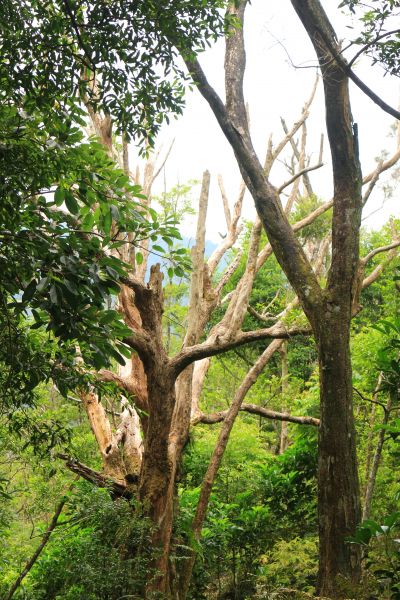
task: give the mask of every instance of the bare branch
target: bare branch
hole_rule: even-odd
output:
[[[246,412],[260,416],[268,419],[307,425],[319,426],[320,420],[314,417],[302,416],[297,416],[270,410],[258,405],[252,404],[243,404],[240,408],[240,412]],[[205,414],[198,415],[192,424],[195,425],[199,423],[206,424],[213,424],[221,422],[226,418],[228,411],[226,410],[207,415]]]
[[[303,326],[287,328],[281,323],[268,328],[245,332],[240,332],[235,336],[225,341],[217,339],[213,342],[206,341],[197,345],[183,349],[174,357],[170,360],[170,365],[174,373],[177,375],[187,366],[193,362],[207,357],[216,355],[251,342],[267,339],[287,339],[299,335],[311,335],[312,332],[310,327]]]
[[[202,304],[204,289],[204,273],[205,269],[204,260],[207,210],[208,206],[210,179],[210,173],[206,170],[203,174],[201,191],[199,201],[199,205],[196,235],[196,242],[192,249],[192,255],[193,269],[190,287],[190,295],[187,321],[188,325],[184,341],[184,346],[191,345],[197,342],[199,338],[199,327],[201,320],[199,316],[202,310]]]
[[[267,164],[272,164],[280,154],[287,144],[287,143],[291,141],[296,133],[305,122],[309,115],[309,110],[312,103],[314,99],[319,79],[319,76],[317,75],[309,98],[304,105],[300,118],[295,122],[290,130],[285,131],[286,135],[276,147],[276,148],[271,150],[269,160]]]
[[[287,181],[282,184],[278,189],[278,194],[279,194],[287,187],[303,175],[311,171],[321,168],[321,167],[325,165],[322,163],[318,163],[318,164],[308,167],[303,168]]]
[[[381,167],[379,171],[379,174],[389,169],[393,166],[399,161],[400,157],[400,146],[398,146],[398,147],[394,154],[388,160],[383,162]],[[368,183],[376,176],[377,168],[376,169],[367,175],[363,177],[363,185],[367,184]]]
[[[173,147],[175,140],[176,139],[173,139],[169,147],[165,156],[156,172],[152,175],[151,182],[152,184],[156,180],[158,176],[164,167],[169,157]]]
[[[400,246],[400,240],[397,240],[385,246],[379,247],[373,250],[368,254],[364,257],[360,259],[360,263],[361,262],[365,265],[375,256],[380,253],[389,251],[390,250],[397,248]]]
[[[257,312],[254,308],[249,305],[248,305],[247,309],[249,313],[250,314],[254,317],[260,321],[264,323],[269,323],[272,321],[276,321],[278,317],[274,315],[264,314]]]
[[[368,182],[369,184],[367,190],[363,193],[362,202],[362,204],[363,208],[366,204],[379,178],[382,171],[383,163],[383,161],[379,161],[379,162],[371,178]]]
[[[243,200],[246,188],[245,183],[242,181],[240,185],[238,197],[234,205],[232,216],[230,212],[226,195],[224,201],[224,208],[226,202],[226,219],[228,214],[230,223],[228,228],[228,232],[226,237],[218,247],[214,251],[208,259],[207,264],[210,276],[212,276],[225,253],[234,245],[241,231],[241,225],[238,224],[241,214]]]
[[[219,434],[217,443],[209,463],[208,468],[203,480],[200,496],[192,526],[193,532],[197,539],[199,538],[206,513],[209,499],[211,494],[212,487],[228,442],[229,436],[244,398],[250,389],[255,383],[258,377],[273,354],[281,345],[281,341],[275,340],[269,345],[246,375],[238,389],[231,405],[225,416],[224,422]]]
[[[243,253],[240,249],[233,260],[228,266],[222,275],[218,283],[215,288],[215,292],[219,294],[230,278],[239,266]]]
[[[361,285],[361,289],[363,290],[368,287],[377,280],[383,271],[386,266],[392,261],[397,254],[396,248],[389,251],[384,260],[378,265],[375,268],[368,276],[364,278]]]
[[[67,468],[81,477],[98,487],[108,489],[112,496],[118,498],[120,497],[131,498],[132,494],[123,484],[103,475],[97,471],[72,458],[67,455],[61,453],[56,455],[57,457],[64,461]]]
[[[218,174],[218,183],[220,190],[223,203],[224,210],[227,227],[228,231],[230,229],[231,223],[231,217],[228,200],[225,189],[222,176]]]
[[[308,261],[291,227],[283,213],[276,189],[266,180],[264,171],[257,157],[246,129],[247,125],[247,119],[238,126],[237,121],[239,113],[232,120],[219,97],[208,82],[198,62],[186,60],[187,66],[201,93],[209,103],[225,135],[231,144],[237,157],[243,178],[252,194],[259,214],[279,262],[283,265],[291,283],[302,298],[302,302],[309,315],[313,304],[321,300],[321,289]],[[238,30],[235,34],[231,35],[228,40],[243,34]],[[235,96],[235,103],[240,99]]]

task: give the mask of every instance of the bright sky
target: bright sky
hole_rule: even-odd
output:
[[[253,0],[247,11],[245,27],[247,58],[245,89],[246,100],[249,104],[254,144],[262,160],[270,132],[278,143],[282,135],[280,116],[284,117],[289,127],[299,117],[302,106],[310,94],[315,77],[315,68],[305,68],[316,64],[313,48],[289,0]],[[221,172],[232,203],[236,197],[240,176],[233,154],[205,100],[195,91],[187,93],[186,108],[183,116],[162,131],[159,142],[165,150],[174,138],[175,142],[165,170],[165,182],[168,189],[178,182],[183,183],[190,179],[201,179],[203,170],[208,169],[212,176],[212,184],[207,225],[207,237],[217,242],[219,238],[218,232],[225,233],[224,217],[216,179]],[[358,123],[363,172],[367,173],[374,168],[374,159],[385,148],[390,154],[395,148],[395,139],[388,136],[393,120],[352,84],[352,107],[354,120]],[[370,62],[366,60],[355,68],[358,75],[390,104],[397,108],[400,88],[398,79],[383,76],[383,71],[378,67],[371,68]],[[320,83],[308,123],[308,152],[318,160],[320,135],[324,130],[324,112],[322,88]],[[212,49],[201,55],[200,61],[211,84],[223,95],[223,72],[224,44],[221,40]],[[399,216],[399,198],[398,193],[377,212],[382,203],[383,193],[378,188],[365,209],[365,214],[374,213],[365,223],[370,227],[379,227],[392,214]],[[331,198],[330,158],[328,144],[325,138],[324,162],[328,165],[310,175],[316,193],[324,199]],[[355,32],[346,28],[350,21],[336,7],[340,0],[328,0],[323,3],[340,38],[353,37]],[[272,182],[278,186],[289,177],[278,164],[272,172]],[[247,219],[252,219],[255,214],[251,197],[247,195],[243,215]],[[184,235],[193,235],[193,219],[183,224]],[[154,190],[160,192],[165,185],[161,175]],[[357,50],[350,49],[349,58]],[[294,68],[291,61],[296,65],[303,68]]]

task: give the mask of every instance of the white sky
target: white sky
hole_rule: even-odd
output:
[[[302,106],[310,94],[315,77],[315,68],[293,68],[287,54],[295,64],[304,66],[317,64],[313,48],[289,0],[253,0],[246,12],[245,34],[246,38],[247,62],[245,85],[245,97],[249,105],[253,140],[258,153],[262,159],[270,132],[277,144],[282,136],[280,117],[284,117],[289,127],[299,117]],[[207,225],[207,238],[218,242],[218,232],[225,233],[224,217],[216,179],[221,172],[232,203],[236,197],[240,176],[233,154],[205,100],[195,91],[187,93],[185,114],[163,130],[158,142],[165,150],[174,138],[174,146],[165,170],[165,179],[167,190],[178,182],[183,183],[190,179],[201,179],[202,171],[207,169],[211,172],[212,184]],[[394,120],[351,84],[353,118],[358,124],[363,173],[369,172],[374,166],[374,159],[384,149],[392,152],[396,142],[387,135]],[[400,88],[398,78],[383,77],[383,71],[378,67],[372,68],[368,60],[356,67],[358,75],[390,104],[397,108]],[[201,56],[200,61],[211,84],[223,96],[223,72],[224,44],[222,40]],[[324,129],[324,108],[321,82],[312,107],[308,125],[308,152],[318,159],[320,135]],[[374,213],[365,223],[374,228],[383,224],[391,214],[399,216],[399,197],[397,193],[379,212],[374,212],[382,203],[383,194],[378,188],[365,209],[365,214]],[[325,200],[331,197],[330,155],[327,140],[325,135],[324,161],[328,165],[310,175],[316,193]],[[324,4],[340,39],[354,36],[354,31],[346,29],[350,19],[343,16],[336,7],[340,0],[326,0]],[[278,186],[289,177],[278,164],[272,172],[272,182]],[[252,219],[255,214],[251,197],[247,194],[243,215],[247,219]],[[193,236],[193,219],[183,224],[183,234]],[[165,185],[161,175],[154,189],[159,193]],[[356,48],[349,51],[350,58]]]

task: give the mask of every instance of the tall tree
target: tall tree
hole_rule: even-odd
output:
[[[298,296],[312,328],[318,346],[320,373],[321,424],[319,430],[319,496],[318,500],[320,544],[319,593],[341,598],[339,575],[356,582],[360,575],[360,555],[345,540],[355,529],[361,517],[352,400],[352,382],[349,338],[352,309],[357,300],[357,276],[362,200],[362,180],[358,149],[357,125],[352,119],[348,86],[349,75],[346,62],[340,57],[340,47],[334,30],[319,0],[300,2],[292,0],[292,4],[312,43],[317,56],[324,83],[326,122],[332,159],[333,177],[332,259],[325,288],[321,287],[304,252],[292,230],[282,209],[278,189],[271,184],[255,152],[250,133],[243,92],[243,81],[246,63],[243,30],[244,15],[247,2],[242,0],[227,10],[236,17],[240,25],[232,29],[226,40],[225,71],[225,105],[210,85],[199,63],[183,52],[183,57],[200,92],[209,104],[234,152],[244,180],[253,197],[257,211],[277,259]]]

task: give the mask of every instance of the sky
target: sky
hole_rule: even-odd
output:
[[[283,135],[279,117],[283,116],[289,126],[300,116],[302,106],[310,94],[316,75],[314,50],[289,0],[253,0],[246,12],[245,31],[247,62],[245,81],[245,97],[249,107],[253,142],[261,160],[265,153],[268,137],[272,132],[274,142],[278,143]],[[174,139],[174,144],[165,168],[155,185],[155,193],[192,179],[200,180],[204,169],[210,170],[212,179],[207,226],[207,238],[216,242],[226,230],[221,200],[217,185],[217,175],[221,173],[232,204],[239,189],[240,174],[230,146],[224,137],[206,101],[195,90],[187,93],[185,113],[177,120],[172,119],[171,125],[163,128],[157,144],[163,154]],[[364,174],[374,169],[376,157],[385,149],[391,154],[395,147],[395,138],[388,136],[394,121],[351,83],[351,94],[353,118],[358,123],[361,161]],[[369,60],[358,61],[355,69],[358,75],[390,104],[396,108],[399,101],[400,84],[398,79],[383,76],[383,70],[377,66],[372,68]],[[321,132],[325,132],[322,82],[320,82],[308,122],[308,151],[312,156],[311,163],[317,162]],[[364,214],[372,215],[363,222],[368,228],[376,228],[382,225],[391,214],[399,216],[399,194],[381,207],[384,193],[378,188],[369,201]],[[199,58],[210,83],[223,98],[223,77],[224,44],[221,40]],[[340,39],[350,39],[359,24],[337,10],[338,0],[327,0],[323,3]],[[316,193],[325,200],[331,198],[332,192],[329,149],[325,133],[324,166],[310,175]],[[271,182],[278,186],[289,178],[281,164],[276,164],[271,174]],[[255,215],[252,199],[247,193],[242,217],[251,221]],[[182,225],[184,236],[193,236],[195,218],[186,220]],[[197,203],[198,189],[194,189],[193,204]],[[349,59],[357,49],[351,49],[348,54]]]

